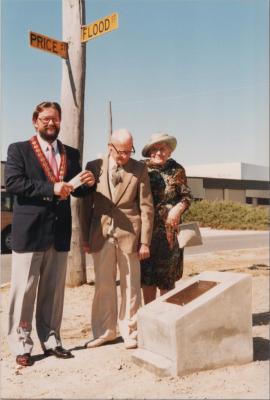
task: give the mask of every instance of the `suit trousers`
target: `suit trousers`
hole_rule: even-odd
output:
[[[117,264],[119,269],[121,299],[118,318],[119,330],[121,335],[124,340],[137,337],[137,321],[136,317],[137,311],[141,305],[140,270],[140,265],[137,253],[129,254],[124,253],[119,247],[116,239],[110,238],[105,243],[100,252],[92,254],[94,263],[95,277],[95,292],[92,307],[92,329],[94,339],[99,338],[104,338],[108,340],[112,340],[116,338],[117,317],[118,312],[116,279],[117,273]]]
[[[12,353],[16,355],[27,353],[31,353],[33,346],[33,342],[31,338],[32,324],[35,300],[37,296],[36,307],[36,325],[37,333],[43,349],[49,349],[61,345],[60,332],[63,310],[67,260],[68,252],[58,252],[52,247],[46,251],[23,253],[12,252],[12,268],[9,313],[8,342]]]

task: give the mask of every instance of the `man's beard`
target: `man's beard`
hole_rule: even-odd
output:
[[[47,132],[48,128],[44,128],[39,130],[39,133],[42,138],[46,141],[48,142],[52,142],[56,140],[58,136],[60,129],[58,127],[54,126],[54,132],[49,133]]]

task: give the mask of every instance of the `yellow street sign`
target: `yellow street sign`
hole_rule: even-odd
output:
[[[29,34],[30,46],[41,50],[46,51],[59,56],[66,59],[68,58],[68,43],[56,40],[47,36],[37,33],[30,31]]]
[[[97,37],[113,30],[118,29],[118,15],[119,14],[115,13],[113,15],[107,16],[92,23],[88,25],[85,25],[81,27],[81,42],[86,42]]]

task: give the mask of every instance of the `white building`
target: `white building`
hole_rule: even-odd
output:
[[[269,171],[268,167],[239,162],[233,163],[225,163],[198,165],[185,166],[188,179],[188,183],[192,190],[193,195],[195,199],[222,200],[228,200],[257,205],[269,205]]]
[[[269,181],[269,168],[265,166],[261,166],[257,165],[239,162],[232,163],[219,163],[215,164],[193,165],[185,167],[187,176],[192,177],[199,177],[216,178],[229,179],[248,180]]]

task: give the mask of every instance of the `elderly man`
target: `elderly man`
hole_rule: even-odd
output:
[[[94,340],[87,343],[87,347],[95,347],[116,339],[117,313],[117,295],[116,284],[117,264],[119,269],[120,279],[121,301],[119,313],[119,329],[126,348],[136,348],[137,341],[136,313],[141,304],[140,273],[140,265],[139,260],[149,257],[149,247],[151,240],[153,221],[153,205],[147,169],[143,163],[130,158],[134,151],[132,135],[125,128],[113,132],[110,143],[108,145],[109,154],[104,158],[87,163],[86,169],[93,171],[97,183],[95,192],[82,199],[81,226],[85,252],[92,253],[95,273],[95,293],[92,308],[92,328]]]
[[[60,331],[63,309],[67,256],[70,248],[71,228],[70,192],[76,196],[87,195],[94,184],[94,175],[89,171],[81,172],[79,160],[80,156],[78,150],[63,144],[57,139],[59,133],[61,120],[61,109],[59,104],[54,102],[42,102],[34,109],[32,121],[36,131],[36,135],[26,141],[14,143],[9,146],[6,168],[6,190],[15,195],[12,229],[12,270],[10,298],[8,340],[11,350],[15,355],[17,364],[28,367],[34,363],[31,354],[33,343],[31,338],[32,320],[35,300],[37,296],[36,313],[36,326],[39,339],[45,355],[53,355],[59,358],[72,358],[72,353],[61,346]],[[83,185],[74,191],[72,185],[67,182],[79,173]]]

